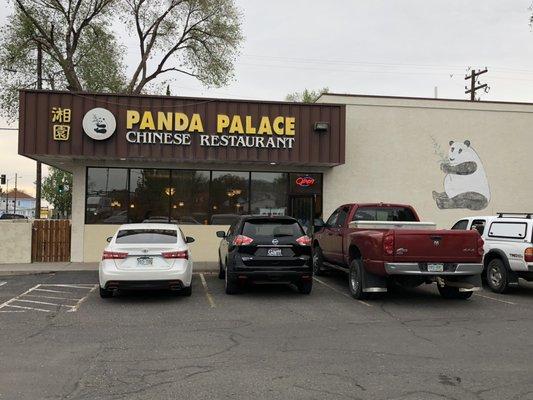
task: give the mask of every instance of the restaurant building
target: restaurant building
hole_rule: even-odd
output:
[[[178,223],[186,234],[197,238],[191,249],[196,262],[212,262],[217,260],[218,241],[215,232],[226,227],[239,214],[292,215],[308,227],[316,216],[328,217],[338,205],[350,202],[384,202],[413,204],[423,219],[433,221],[447,229],[457,220],[468,215],[489,215],[499,211],[531,211],[533,171],[528,166],[532,138],[533,104],[326,94],[313,104],[156,96],[133,96],[41,91],[20,91],[19,154],[73,173],[72,236],[71,261],[98,261],[109,237],[125,222],[170,221]]]

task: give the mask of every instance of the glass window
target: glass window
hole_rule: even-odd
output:
[[[171,219],[181,225],[190,225],[207,224],[209,220],[209,194],[210,172],[206,171],[172,170],[171,189],[172,193],[171,204]]]
[[[142,169],[132,169],[130,172],[130,193],[129,218],[131,222],[162,222],[169,221],[169,214],[172,195],[174,191],[170,184],[170,170]]]
[[[408,208],[402,207],[359,207],[356,211],[351,221],[392,221],[413,222],[418,221],[412,211]]]
[[[494,222],[490,225],[489,234],[490,237],[497,237],[515,239],[524,239],[526,235],[527,223],[506,222]]]
[[[105,168],[88,168],[87,176],[86,223],[99,224],[119,224],[128,222],[127,213],[128,200],[127,183],[127,169]]]
[[[321,179],[323,175],[314,173],[309,174],[305,173],[290,173],[290,194],[321,194],[322,183]]]
[[[297,222],[289,220],[284,221],[260,220],[254,220],[245,221],[243,228],[242,234],[251,238],[256,239],[261,237],[266,239],[274,237],[299,237],[305,234],[304,233],[301,227]]]
[[[249,172],[236,172],[212,171],[211,196],[211,216],[210,223],[214,225],[220,224],[225,225],[230,225],[238,215],[249,213],[249,196],[248,192],[249,184]]]
[[[129,230],[122,230],[117,233],[116,244],[172,244],[177,243],[177,230],[145,229],[131,229]]]
[[[342,227],[344,224],[348,216],[349,210],[349,208],[342,208],[339,213],[336,221],[335,224],[336,227]]]
[[[338,210],[336,210],[328,219],[326,223],[329,226],[335,226],[338,215],[340,211]]]
[[[461,220],[456,223],[455,223],[451,229],[454,230],[466,230],[468,225],[468,220]]]
[[[287,214],[287,182],[288,174],[284,173],[274,173],[252,172],[251,177],[251,214],[261,215],[282,216]]]
[[[480,235],[483,235],[486,223],[486,221],[484,220],[479,219],[477,220],[473,220],[472,224],[471,229],[476,229]]]

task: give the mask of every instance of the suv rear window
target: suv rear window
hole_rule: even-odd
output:
[[[395,221],[412,222],[416,222],[417,220],[411,209],[403,207],[361,207],[357,209],[352,221]]]
[[[251,220],[244,223],[242,234],[251,238],[264,237],[300,237],[304,235],[304,233],[300,225],[296,221],[288,220]]]
[[[177,243],[177,230],[148,229],[132,229],[130,230],[122,230],[118,232],[116,242],[118,244],[172,244]]]

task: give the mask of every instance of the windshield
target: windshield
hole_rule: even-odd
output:
[[[412,222],[416,222],[417,220],[413,212],[409,208],[403,207],[361,207],[357,209],[352,221],[393,221]]]
[[[304,233],[300,225],[296,221],[288,220],[252,220],[244,223],[242,234],[251,238],[266,237],[300,237],[304,235]]]
[[[149,229],[131,229],[129,230],[122,230],[118,232],[116,242],[118,244],[172,244],[177,243],[177,230]]]

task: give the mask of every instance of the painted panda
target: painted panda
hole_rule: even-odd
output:
[[[490,189],[484,168],[480,158],[476,152],[470,145],[470,140],[462,142],[449,141],[450,147],[447,160],[440,165],[441,169],[446,175],[444,179],[444,188],[445,192],[441,193],[433,191],[433,197],[439,209],[460,209],[481,210],[487,207],[490,200]]]

